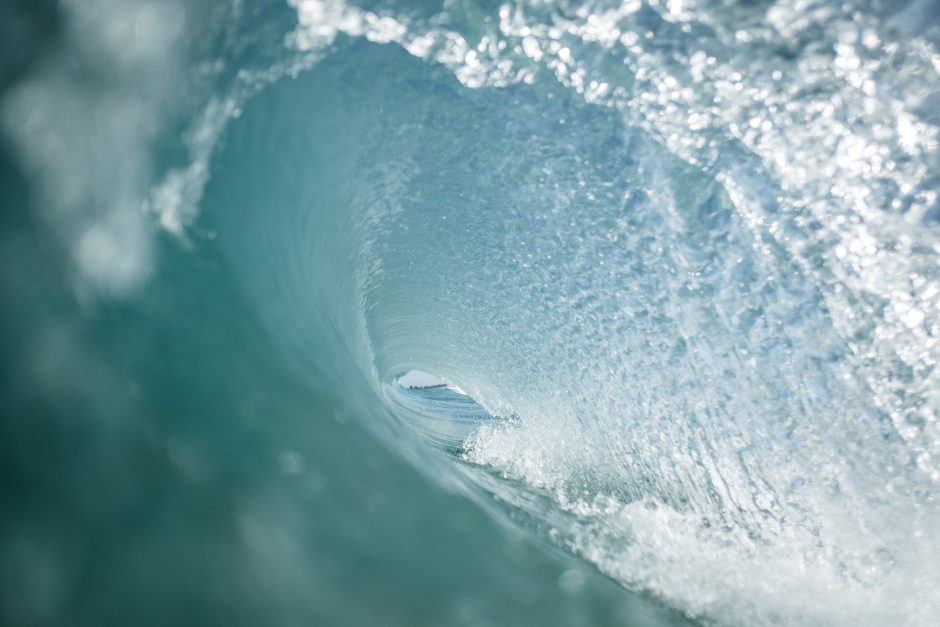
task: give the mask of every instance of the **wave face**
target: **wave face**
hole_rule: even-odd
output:
[[[4,611],[21,622],[139,617],[141,596],[156,621],[199,616],[187,603],[208,598],[206,621],[348,624],[516,624],[927,625],[940,613],[940,152],[940,16],[933,2],[642,0],[582,2],[346,2],[330,0],[185,5],[100,1],[61,8],[49,35],[31,39],[40,60],[28,67],[12,56],[0,111],[9,144],[4,255],[23,270],[4,269],[7,470],[24,480],[6,499],[4,555],[27,576],[4,575]],[[417,368],[459,387],[407,391],[394,381]],[[89,576],[96,599],[83,598],[78,572]],[[47,24],[24,8],[20,24]]]

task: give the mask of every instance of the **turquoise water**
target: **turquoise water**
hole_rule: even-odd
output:
[[[491,625],[927,625],[940,612],[940,369],[940,179],[938,173],[940,17],[933,3],[659,0],[612,2],[97,1],[14,3],[1,8],[0,143],[0,344],[3,354],[0,382],[0,615],[4,624]],[[396,382],[416,369],[448,385],[419,391]]]

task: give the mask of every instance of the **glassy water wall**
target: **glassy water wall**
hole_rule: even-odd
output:
[[[2,361],[0,615],[9,624],[642,625],[928,625],[940,610],[940,477],[938,109],[940,15],[934,2],[642,0],[619,2],[425,2],[94,0],[87,2],[11,2],[0,8],[0,268]]]

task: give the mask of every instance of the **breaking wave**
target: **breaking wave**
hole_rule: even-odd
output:
[[[927,625],[940,613],[940,168],[940,17],[933,3],[670,0],[410,3],[307,0],[218,6],[99,1],[64,7],[58,42],[3,95],[1,120],[34,194],[43,237],[55,243],[71,292],[82,302],[112,302],[145,318],[206,316],[199,333],[214,327],[207,312],[159,307],[142,295],[205,275],[208,300],[225,283],[273,345],[279,367],[333,402],[338,414],[439,485],[579,558],[618,583],[694,620],[726,625]],[[401,373],[422,369],[459,388],[410,390],[394,384]],[[221,323],[231,358],[261,364],[238,346],[244,329]],[[300,445],[282,461],[288,471],[316,455]],[[184,465],[200,467],[199,452],[189,452]],[[69,68],[74,58],[96,77]]]

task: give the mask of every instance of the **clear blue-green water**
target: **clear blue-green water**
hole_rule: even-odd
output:
[[[643,0],[575,2],[443,2],[92,0],[85,2],[10,2],[0,9],[0,623],[14,625],[930,625],[940,611],[940,156],[940,15],[934,2]],[[416,390],[396,382],[417,369],[448,385]]]

